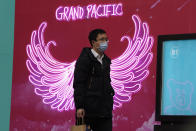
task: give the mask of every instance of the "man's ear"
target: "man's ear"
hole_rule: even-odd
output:
[[[96,41],[92,40],[92,47],[94,47],[95,42]]]

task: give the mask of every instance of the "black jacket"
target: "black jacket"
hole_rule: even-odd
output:
[[[74,89],[74,97],[75,105],[76,109],[83,108],[85,111],[85,116],[91,116],[96,117],[103,116],[108,117],[112,117],[114,91],[111,85],[110,72],[110,68],[111,60],[104,53],[104,56],[102,60],[102,64],[95,58],[91,51],[91,48],[83,48],[82,52],[77,60],[75,67],[74,76],[74,81],[73,85]]]

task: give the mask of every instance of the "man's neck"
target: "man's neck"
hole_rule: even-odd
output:
[[[99,51],[97,48],[93,47],[94,52],[95,50],[101,57],[103,54],[103,52]]]

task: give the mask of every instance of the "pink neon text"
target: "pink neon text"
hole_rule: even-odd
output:
[[[73,20],[73,21],[81,19],[88,19],[93,18],[98,19],[100,17],[118,16],[122,16],[123,14],[122,2],[118,4],[105,4],[101,5],[92,4],[88,5],[85,7],[78,6],[74,7],[74,6],[69,7],[65,6],[66,7],[61,6],[56,9],[56,19],[59,21],[68,21]]]

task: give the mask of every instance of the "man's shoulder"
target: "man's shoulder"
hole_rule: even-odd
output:
[[[78,60],[86,61],[90,60],[92,56],[91,49],[90,47],[84,47],[81,52],[79,58],[78,56]]]
[[[90,51],[91,48],[89,47],[84,47],[81,52],[79,58],[82,57],[87,57],[89,55]]]
[[[111,63],[111,59],[105,54],[104,55],[104,59],[105,59]]]
[[[89,47],[84,47],[82,50],[80,55],[84,54],[88,54],[90,52],[91,48]]]

